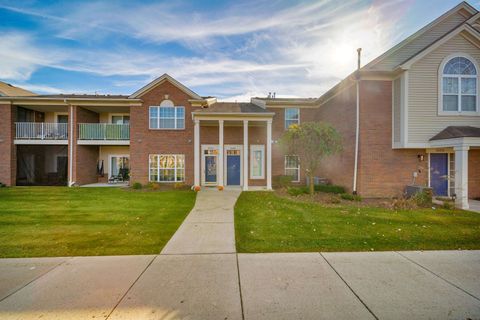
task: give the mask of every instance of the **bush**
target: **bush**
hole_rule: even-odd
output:
[[[315,185],[315,191],[318,191],[328,193],[342,194],[346,192],[345,188],[341,186],[333,185]]]
[[[6,187],[6,184],[5,184],[1,182],[0,183],[0,188]]]
[[[190,188],[191,187],[182,182],[176,182],[175,184],[174,182],[173,188],[176,190],[189,190]]]
[[[142,189],[142,184],[138,182],[136,182],[132,184],[132,189],[136,189],[137,190]]]
[[[424,190],[424,191],[416,193],[412,198],[413,201],[420,207],[431,207],[432,205],[432,194],[431,190]]]
[[[453,210],[455,207],[454,203],[451,201],[443,201],[443,203],[442,208],[448,210]]]
[[[304,194],[308,194],[309,192],[308,188],[306,187],[291,187],[287,189],[288,194],[292,196],[298,196]]]
[[[342,193],[340,196],[342,199],[352,201],[360,201],[362,200],[360,196],[347,193]]]
[[[290,176],[281,175],[279,176],[274,177],[274,185],[278,188],[286,188],[292,185],[292,177]]]

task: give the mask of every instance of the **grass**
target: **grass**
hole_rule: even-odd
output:
[[[237,251],[245,253],[266,252],[285,252],[344,251],[424,250],[443,249],[480,249],[480,214],[461,210],[427,209],[396,211],[384,208],[355,206],[355,204],[330,207],[315,203],[286,199],[273,193],[257,192],[243,192],[235,205],[235,227]]]
[[[195,193],[191,191],[172,191],[154,192],[136,191],[113,188],[77,188],[55,187],[16,187],[16,188],[0,188],[0,257],[72,256],[143,254],[155,254],[159,252],[177,229],[193,206],[195,199]]]

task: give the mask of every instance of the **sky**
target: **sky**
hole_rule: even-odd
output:
[[[356,68],[356,48],[362,47],[362,66],[459,3],[452,0],[345,0],[292,1],[274,0],[188,1],[184,0],[152,1],[0,1],[0,80],[43,94],[68,93],[130,94],[166,72],[201,96],[215,96],[224,101],[248,101],[251,96],[265,96],[270,92],[276,92],[277,97],[318,97]],[[479,9],[478,0],[469,3]]]

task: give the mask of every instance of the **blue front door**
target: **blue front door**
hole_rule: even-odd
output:
[[[448,153],[431,153],[430,156],[430,185],[433,190],[433,194],[437,196],[448,196]]]
[[[240,155],[227,155],[227,185],[240,185]]]
[[[217,156],[215,155],[206,155],[205,158],[205,182],[208,183],[213,183],[217,182]]]

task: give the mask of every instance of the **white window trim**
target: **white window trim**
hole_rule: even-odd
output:
[[[186,174],[186,167],[185,159],[186,159],[184,154],[149,154],[148,159],[148,178],[149,182],[166,183],[174,183],[185,182]],[[175,162],[174,172],[175,180],[173,181],[160,181],[160,169],[164,169],[166,168],[160,168],[160,156],[174,156],[175,158],[174,164]],[[184,158],[184,166],[183,170],[184,170],[183,180],[177,180],[177,156],[183,156]],[[153,156],[157,156],[157,180],[153,181],[151,177],[151,166],[150,157]],[[172,168],[168,168],[166,169],[171,169]]]
[[[250,145],[250,179],[265,179],[265,146],[263,145]],[[262,156],[261,163],[261,175],[257,176],[253,175],[253,167],[254,161],[253,155],[255,151],[261,151]]]
[[[297,168],[291,167],[289,167],[287,168],[287,156],[296,156],[298,159],[299,160],[299,156],[295,155],[285,155],[284,158],[284,174],[287,175],[287,169],[290,169],[288,170],[294,169],[298,169],[298,180],[293,180],[291,181],[297,183],[301,181],[301,175],[300,164],[300,160],[299,162],[298,160],[298,164]]]
[[[294,108],[285,108],[284,113],[284,126],[286,130],[287,128],[288,130],[289,126],[287,126],[287,121],[297,121],[297,125],[300,125],[300,108],[296,107],[298,108],[292,107]],[[298,119],[287,119],[287,110],[291,110],[289,109],[297,109],[298,111]]]
[[[160,106],[150,106],[148,112],[148,117],[149,129],[152,130],[185,130],[185,118],[186,116],[185,111],[185,107],[183,106],[164,106],[158,105]],[[174,122],[175,128],[159,128],[160,124],[160,118],[161,120],[160,114],[160,110],[161,106],[163,108],[174,108],[174,118],[168,118],[170,119],[174,119]],[[158,108],[157,112],[158,116],[156,119],[157,119],[157,127],[155,128],[151,127],[151,121],[150,112],[152,108]],[[181,118],[177,118],[177,109],[179,108],[183,108],[184,112],[183,123],[183,128],[177,128],[177,120],[183,119]]]
[[[112,176],[112,159],[113,157],[117,157],[128,158],[130,162],[130,156],[127,154],[109,154],[108,157],[108,178],[111,178]]]
[[[480,100],[480,96],[479,92],[480,90],[479,77],[480,70],[478,66],[477,62],[470,54],[464,53],[459,52],[445,57],[440,65],[438,72],[438,115],[443,116],[480,116],[480,108],[479,104]],[[476,69],[477,75],[475,76],[463,76],[466,77],[476,78],[477,89],[476,94],[476,111],[443,111],[443,71],[445,66],[449,61],[456,57],[462,57],[467,59],[471,61],[474,65]],[[459,85],[459,100],[461,95],[460,92],[461,89]],[[461,103],[459,103],[458,107],[461,108]],[[451,77],[456,77],[455,75]]]
[[[108,113],[108,122],[109,124],[113,124],[113,122],[112,118],[115,116],[121,116],[123,121],[125,116],[129,116],[130,118],[130,114],[128,113]]]

